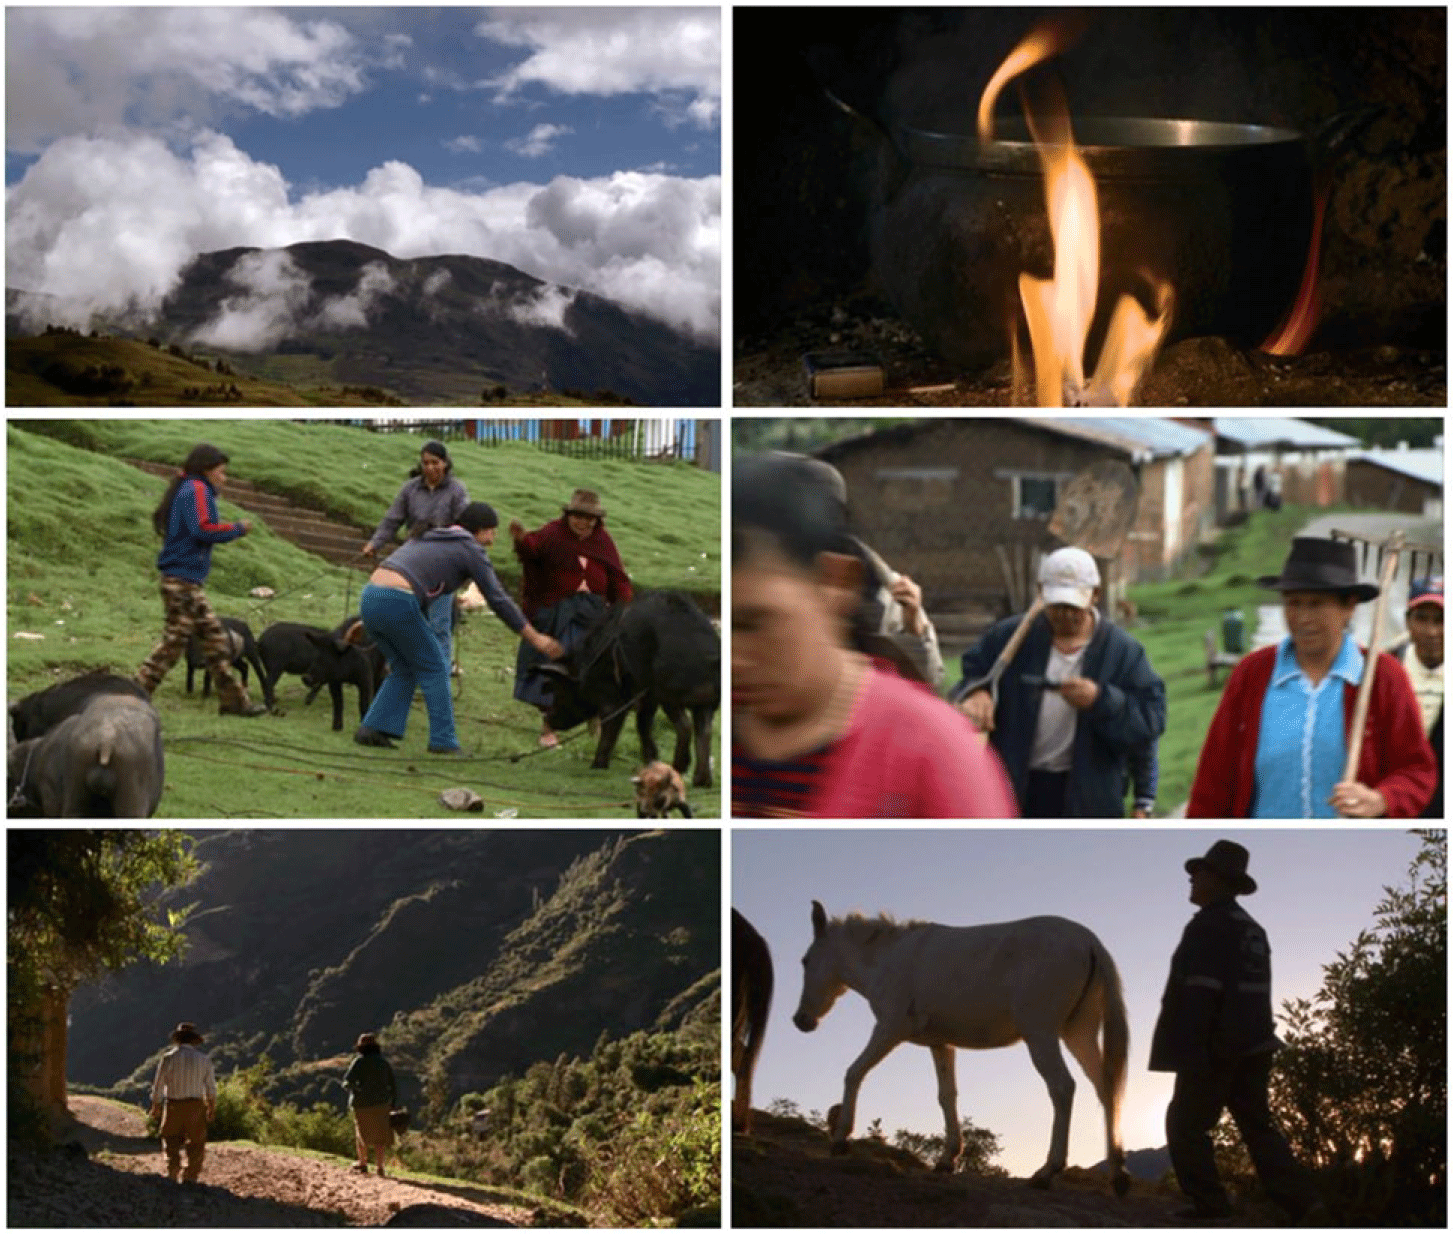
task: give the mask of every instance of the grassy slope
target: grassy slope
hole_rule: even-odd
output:
[[[1278,573],[1292,538],[1310,519],[1342,510],[1287,506],[1278,512],[1261,511],[1245,525],[1224,531],[1216,542],[1211,568],[1202,576],[1134,586],[1127,592],[1138,608],[1141,623],[1129,632],[1144,646],[1152,664],[1167,684],[1167,728],[1159,743],[1160,773],[1157,814],[1166,814],[1186,802],[1205,735],[1228,674],[1221,672],[1217,689],[1210,688],[1205,667],[1204,634],[1214,628],[1219,646],[1222,613],[1228,608],[1240,608],[1246,623],[1248,647],[1256,626],[1256,607],[1277,601],[1275,594],[1255,586],[1256,576]],[[957,659],[950,665],[946,689],[960,679],[960,667]]]
[[[228,357],[235,374],[222,376],[137,340],[108,336],[97,338],[65,334],[55,334],[6,339],[6,403],[12,407],[116,407],[118,398],[125,398],[129,405],[223,408],[240,407],[378,407],[377,403],[344,391],[326,362],[303,356]],[[121,365],[137,384],[124,393],[87,396],[69,394],[40,375],[51,362],[61,358],[78,367]],[[584,407],[584,400],[553,392],[527,394],[515,392],[494,406]],[[181,395],[188,386],[202,388],[219,383],[238,386],[241,402],[187,399]],[[491,382],[470,378],[461,380],[460,406],[478,406],[480,390]]]
[[[462,743],[479,753],[470,761],[444,765],[423,753],[427,729],[419,702],[400,750],[360,750],[348,738],[357,719],[356,690],[345,695],[344,732],[334,734],[326,693],[305,709],[300,679],[286,676],[278,689],[285,715],[246,721],[223,717],[184,692],[185,666],[175,667],[156,695],[167,744],[167,789],[159,812],[162,817],[452,817],[436,798],[443,788],[465,784],[483,796],[487,815],[513,810],[521,817],[625,817],[637,742],[626,734],[610,772],[591,771],[592,741],[583,737],[556,751],[535,757],[536,713],[510,698],[516,640],[489,613],[474,615],[460,631],[460,657],[466,672],[456,708]],[[13,421],[7,430],[8,484],[7,693],[12,699],[76,671],[104,665],[129,675],[149,653],[162,628],[154,562],[159,544],[148,521],[163,482],[110,458],[18,429]],[[453,452],[471,494],[492,500],[504,520],[516,515],[531,526],[555,513],[573,486],[587,482],[604,494],[613,531],[632,576],[645,585],[719,589],[720,546],[718,478],[690,467],[572,462],[516,443],[497,449],[459,445]],[[202,435],[230,451],[233,475],[303,493],[332,487],[335,507],[370,525],[386,508],[416,455],[415,440],[332,426],[269,421],[210,422],[203,434],[189,421],[88,421],[83,428],[108,453],[177,460]],[[246,618],[257,633],[273,620],[298,620],[332,627],[357,600],[360,577],[300,551],[258,525],[250,537],[217,548],[207,590],[217,612]],[[712,790],[695,793],[693,803],[704,817],[719,814],[719,794]],[[280,596],[264,608],[247,594],[256,585],[274,586]],[[223,517],[242,517],[240,509],[223,500]],[[14,638],[21,631],[44,634],[43,642]],[[507,550],[496,555],[503,567],[514,563]],[[658,741],[667,740],[665,721],[658,720]]]

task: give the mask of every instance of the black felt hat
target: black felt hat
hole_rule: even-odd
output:
[[[1249,851],[1241,845],[1229,840],[1217,840],[1203,857],[1193,857],[1185,862],[1185,870],[1193,875],[1198,869],[1208,868],[1225,882],[1237,896],[1255,893],[1258,884],[1248,875]]]
[[[1351,594],[1359,602],[1375,599],[1381,591],[1377,585],[1359,581],[1357,569],[1355,548],[1351,542],[1311,537],[1293,538],[1291,551],[1284,564],[1280,575],[1258,577],[1258,586],[1283,591],[1325,591]]]

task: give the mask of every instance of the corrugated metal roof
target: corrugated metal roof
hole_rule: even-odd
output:
[[[1021,417],[1022,421],[1047,425],[1078,436],[1100,439],[1125,447],[1132,454],[1148,450],[1153,458],[1190,455],[1207,443],[1209,435],[1203,430],[1165,418],[1149,417],[1081,417],[1069,418]]]
[[[1279,447],[1285,449],[1308,448],[1355,448],[1361,445],[1359,439],[1300,419],[1285,417],[1218,417],[1213,420],[1216,435],[1246,450]]]
[[[1441,449],[1431,448],[1402,450],[1370,450],[1351,455],[1350,462],[1360,461],[1374,464],[1425,483],[1441,487],[1443,482],[1443,453]]]

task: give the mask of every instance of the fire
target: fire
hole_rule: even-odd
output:
[[[1038,115],[1025,103],[1026,117],[1042,167],[1054,256],[1053,277],[1045,281],[1022,271],[1018,281],[1034,362],[1036,403],[1041,406],[1082,405],[1125,406],[1150,363],[1169,324],[1173,295],[1171,286],[1142,271],[1151,287],[1156,316],[1151,317],[1133,296],[1123,295],[1113,310],[1106,338],[1089,381],[1084,376],[1084,352],[1097,300],[1100,264],[1099,211],[1095,181],[1074,143],[1067,105],[1057,91],[1054,103]],[[980,140],[992,140],[992,113],[997,94],[1009,79],[1057,51],[1063,44],[1061,33],[1040,27],[1024,38],[994,75],[979,103]],[[1017,342],[1013,352],[1015,390],[1024,386]]]
[[[1263,352],[1278,356],[1298,355],[1304,349],[1316,326],[1319,312],[1317,285],[1322,228],[1330,186],[1324,184],[1318,187],[1315,196],[1314,217],[1308,256],[1298,294],[1284,322],[1260,347]]]

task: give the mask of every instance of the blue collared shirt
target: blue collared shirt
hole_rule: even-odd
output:
[[[1264,699],[1255,762],[1255,788],[1250,816],[1256,818],[1333,818],[1338,816],[1329,802],[1335,785],[1341,780],[1347,753],[1344,712],[1344,686],[1360,682],[1365,657],[1347,633],[1327,675],[1314,687],[1297,663],[1289,636],[1281,642]]]

